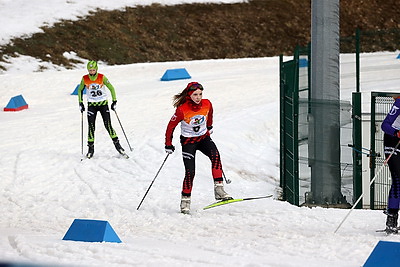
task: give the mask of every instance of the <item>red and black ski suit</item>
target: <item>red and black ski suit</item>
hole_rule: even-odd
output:
[[[211,160],[212,174],[214,181],[223,181],[222,176],[222,166],[219,152],[215,144],[211,139],[209,129],[212,129],[213,117],[213,108],[211,102],[207,99],[202,99],[200,103],[196,105],[193,101],[188,100],[183,104],[178,107],[169,122],[167,127],[165,145],[170,147],[172,144],[173,132],[178,124],[181,123],[181,133],[180,140],[182,147],[182,155],[185,168],[185,175],[183,183],[182,196],[190,196],[191,194],[195,172],[195,158],[196,150],[200,151],[204,154]]]

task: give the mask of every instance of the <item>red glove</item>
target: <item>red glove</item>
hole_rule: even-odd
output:
[[[400,132],[398,129],[395,133],[395,136],[399,138],[400,138]]]

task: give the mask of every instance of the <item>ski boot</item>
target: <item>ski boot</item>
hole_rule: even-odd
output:
[[[118,152],[122,155],[126,157],[127,155],[124,150],[120,144],[119,140],[118,138],[114,138],[113,141],[115,147]]]
[[[87,158],[89,159],[93,157],[94,151],[94,143],[92,142],[88,142],[88,151],[86,155]]]
[[[398,213],[389,213],[389,211],[385,212],[385,213],[387,216],[386,224],[386,228],[385,230],[386,234],[397,234],[398,232],[397,224],[398,222]]]
[[[228,200],[233,199],[229,194],[224,191],[223,184],[222,182],[215,182],[214,185],[214,191],[215,199],[218,201]]]
[[[190,213],[190,209],[191,197],[189,196],[182,196],[180,205],[181,213],[185,214],[189,214]]]

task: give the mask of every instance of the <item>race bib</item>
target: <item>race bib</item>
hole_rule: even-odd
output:
[[[187,137],[191,137],[200,136],[205,134],[207,130],[206,123],[206,116],[202,115],[194,115],[196,116],[192,117],[189,123],[182,122],[181,127],[181,132],[183,136]]]
[[[89,85],[89,88],[87,88],[87,96],[88,102],[99,102],[107,100],[107,93],[105,89],[105,87],[95,83],[93,83]]]

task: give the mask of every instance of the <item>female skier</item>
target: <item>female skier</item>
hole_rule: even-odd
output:
[[[215,144],[209,136],[212,131],[213,115],[213,110],[211,102],[206,99],[202,99],[203,86],[196,82],[190,82],[182,92],[174,96],[173,105],[176,109],[175,113],[170,120],[166,129],[165,142],[165,151],[170,154],[174,152],[175,148],[172,144],[173,132],[180,121],[181,125],[181,133],[180,140],[182,147],[182,153],[185,169],[185,175],[183,183],[182,195],[180,207],[181,213],[188,214],[190,210],[191,193],[195,174],[195,158],[196,150],[200,151],[210,159],[212,167],[212,175],[214,182],[214,194],[216,200],[222,200],[233,199],[224,190],[223,185],[222,170],[222,166],[219,152]]]
[[[78,89],[78,95],[80,110],[83,114],[85,107],[83,103],[83,89],[86,88],[87,92],[86,92],[88,104],[87,118],[88,120],[88,149],[87,158],[91,158],[94,153],[94,144],[95,124],[97,112],[101,114],[105,127],[109,134],[113,142],[116,149],[120,154],[125,155],[124,149],[120,145],[118,137],[111,124],[111,120],[106,91],[104,85],[110,90],[112,98],[111,110],[116,110],[116,102],[117,104],[115,89],[106,77],[102,74],[97,72],[98,68],[98,65],[96,61],[89,61],[87,65],[88,75],[84,75]]]
[[[400,97],[397,97],[389,113],[388,113],[381,126],[381,128],[384,132],[384,149],[385,157],[388,158],[391,154],[391,158],[387,162],[389,169],[391,173],[392,182],[391,187],[389,192],[387,209],[384,213],[387,215],[386,226],[385,230],[387,234],[398,233],[397,225],[398,219],[398,215],[400,200],[400,151],[398,143],[400,142],[400,116]]]

